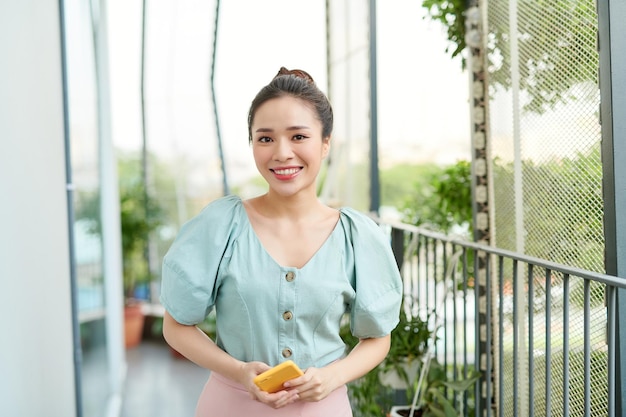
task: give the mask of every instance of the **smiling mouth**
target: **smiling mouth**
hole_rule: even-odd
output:
[[[292,175],[300,171],[301,168],[289,168],[287,169],[269,169],[273,172],[278,175]]]

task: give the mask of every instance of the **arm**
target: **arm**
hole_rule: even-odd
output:
[[[246,387],[252,397],[274,408],[280,408],[296,400],[298,395],[294,392],[281,391],[273,394],[269,394],[262,391],[253,383],[253,378],[271,367],[261,362],[244,362],[234,358],[220,348],[203,332],[195,326],[179,324],[166,310],[164,314],[163,331],[164,338],[170,346],[193,362],[200,366],[220,374]]]
[[[195,326],[184,325],[179,323],[166,311],[164,314],[163,325],[163,334],[167,342],[170,346],[193,362],[202,367],[214,371],[231,379],[242,384],[242,371],[245,363],[237,360],[222,350],[203,332]]]
[[[390,348],[390,335],[377,338],[361,339],[358,343],[346,357],[330,364],[323,368],[310,368],[306,370],[305,375],[286,383],[285,387],[293,387],[297,390],[300,399],[306,401],[318,401],[324,398],[337,388],[366,374],[384,360]]]

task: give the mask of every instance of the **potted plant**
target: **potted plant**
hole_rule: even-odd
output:
[[[418,316],[410,316],[402,304],[398,326],[391,332],[390,349],[384,361],[370,372],[358,380],[351,382],[348,386],[352,406],[359,417],[379,416],[384,415],[394,403],[394,399],[400,391],[407,390],[414,384],[414,379],[417,374],[432,333],[428,328],[428,320],[423,320]],[[358,343],[358,339],[351,335],[349,326],[346,322],[342,327],[341,333],[349,351]]]
[[[390,417],[455,417],[459,415],[446,392],[456,393],[463,392],[470,388],[481,375],[477,372],[473,372],[464,380],[449,380],[447,369],[439,363],[435,357],[435,348],[438,330],[443,326],[444,320],[442,316],[438,316],[435,311],[442,311],[449,293],[450,282],[449,278],[440,305],[432,314],[435,322],[429,334],[420,346],[421,350],[419,351],[421,360],[418,380],[412,383],[414,391],[411,405],[395,406],[391,408]],[[456,266],[458,259],[458,252],[451,258],[451,265]]]
[[[145,320],[142,305],[148,297],[149,292],[147,288],[153,277],[151,273],[147,254],[150,234],[157,230],[162,222],[163,211],[156,200],[148,198],[146,187],[137,169],[132,169],[132,161],[120,160],[119,170],[120,182],[120,211],[123,271],[123,284],[125,303],[124,315],[125,319],[125,339],[127,348],[136,346],[141,340]]]
[[[448,380],[447,373],[443,366],[429,353],[428,353],[415,388],[413,397],[413,401],[410,405],[394,406],[391,408],[390,417],[457,417],[459,414],[455,408],[453,402],[446,395],[446,389],[455,393],[460,393],[469,389],[475,382],[480,377],[480,373],[474,371],[467,379],[452,381]]]
[[[379,367],[379,379],[382,384],[393,388],[397,390],[407,389],[415,382],[411,379],[418,374],[420,365],[423,357],[427,349],[429,340],[432,336],[432,332],[428,329],[428,317],[424,320],[418,315],[408,315],[403,302],[400,313],[399,322],[395,329],[391,333],[390,349],[385,359]]]

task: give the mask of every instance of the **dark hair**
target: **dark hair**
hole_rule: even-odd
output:
[[[262,88],[253,100],[248,113],[248,124],[249,142],[252,143],[252,132],[251,130],[255,114],[259,107],[264,103],[269,100],[286,96],[291,96],[302,100],[310,104],[315,111],[317,118],[322,122],[322,138],[328,138],[332,132],[333,126],[333,116],[332,107],[327,97],[316,85],[313,79],[309,74],[302,70],[288,70],[282,66],[279,71],[269,84]]]

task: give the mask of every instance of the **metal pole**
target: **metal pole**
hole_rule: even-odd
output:
[[[380,189],[378,160],[378,132],[377,109],[377,50],[376,46],[377,38],[376,29],[377,25],[376,4],[376,0],[370,0],[369,5],[370,28],[369,32],[370,58],[370,156],[370,204],[369,211],[378,215],[380,204]]]
[[[491,207],[492,193],[490,175],[489,140],[488,118],[487,77],[485,51],[486,37],[486,17],[480,0],[468,0],[465,4],[465,41],[469,49],[470,101],[472,156],[472,192],[474,241],[489,246],[492,242],[492,224]],[[494,374],[488,374],[487,364],[479,359],[486,357],[487,352],[493,352],[493,346],[488,345],[486,333],[477,332],[479,338],[477,342],[477,368],[483,374],[476,388],[476,415],[490,414],[489,408],[493,405],[493,392],[483,391],[480,387],[495,387]],[[487,281],[493,278],[487,275],[486,267],[488,254],[477,251],[475,260],[477,281],[475,285],[475,295],[481,307],[476,317],[476,325],[478,329],[494,324],[487,321],[487,310],[493,308],[487,304]]]
[[[70,278],[72,319],[73,339],[74,382],[76,417],[81,417],[83,413],[82,392],[82,349],[80,337],[80,325],[78,319],[78,290],[76,264],[75,240],[73,231],[75,218],[74,213],[74,199],[73,195],[74,187],[72,178],[71,155],[69,124],[69,104],[67,58],[66,28],[65,19],[65,5],[64,0],[59,0],[60,37],[62,74],[63,111],[64,125],[65,164],[66,184],[66,193],[68,225],[68,248],[70,259]]]
[[[210,77],[210,84],[216,130],[218,149],[221,164],[222,174],[223,195],[227,195],[230,193],[228,183],[225,159],[223,149],[219,119],[214,80],[216,57],[219,18],[220,0],[217,0],[216,5],[214,25],[214,31]]]
[[[123,282],[121,242],[120,210],[117,168],[111,130],[111,113],[109,67],[108,24],[107,0],[91,0],[90,4],[97,93],[98,127],[98,139],[100,158],[99,170],[100,178],[100,206],[102,249],[102,260],[104,279],[104,295],[106,315],[105,323],[107,356],[109,361],[109,408],[117,409],[122,402],[125,361],[125,351],[122,330],[123,324]]]
[[[626,98],[623,93],[623,88],[626,83],[626,40],[621,29],[626,18],[626,3],[622,0],[598,0],[599,40],[600,64],[599,72],[601,101],[600,108],[600,118],[602,129],[602,150],[604,209],[605,258],[606,273],[622,277],[626,277],[626,167],[623,163],[626,158]],[[626,336],[626,290],[618,288],[616,298],[617,319],[615,325],[615,333],[616,353],[614,374],[609,376],[609,384],[614,377],[616,391],[609,393],[608,416],[626,414]]]

